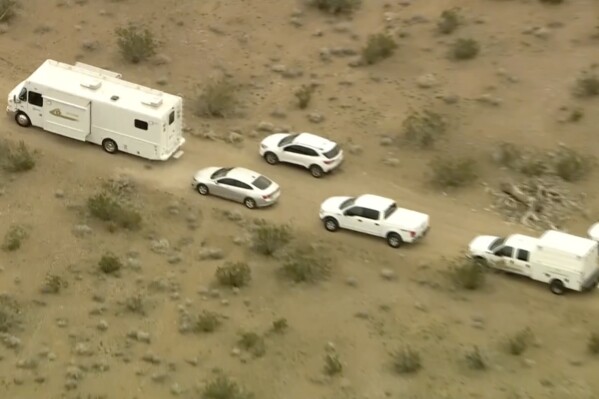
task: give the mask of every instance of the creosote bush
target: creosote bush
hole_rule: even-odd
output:
[[[133,25],[125,27],[116,28],[117,44],[122,55],[129,62],[136,64],[145,60],[155,55],[156,53],[157,43],[154,38],[153,34],[149,29],[145,28],[143,29]]]
[[[474,159],[467,157],[462,158],[454,157],[437,157],[431,162],[430,166],[432,174],[431,177],[431,184],[440,188],[458,188],[466,186],[474,182],[479,177],[476,171],[477,165]]]
[[[254,395],[241,386],[236,382],[227,376],[219,372],[213,379],[206,383],[201,393],[201,399],[253,399]]]
[[[215,330],[222,325],[221,316],[217,313],[209,311],[202,311],[197,317],[194,324],[193,328],[196,333],[213,333]]]
[[[138,212],[130,207],[123,204],[113,196],[105,192],[105,193],[96,194],[87,200],[87,207],[91,215],[102,221],[109,222],[114,226],[118,226],[130,230],[138,230],[141,226],[142,217]]]
[[[528,327],[518,332],[508,339],[507,344],[507,349],[509,353],[515,356],[519,356],[525,352],[531,344],[534,338],[532,331]]]
[[[21,322],[21,310],[16,301],[12,298],[5,294],[1,294],[0,297],[0,333],[9,333],[15,330],[20,326]]]
[[[272,331],[273,331],[280,334],[285,332],[288,328],[288,323],[287,319],[283,318],[280,318],[272,322]]]
[[[215,274],[217,280],[220,285],[232,287],[241,287],[247,285],[251,280],[251,270],[248,264],[244,262],[228,262],[218,267]]]
[[[392,56],[397,45],[392,37],[385,33],[377,33],[369,36],[366,46],[362,50],[362,60],[368,65],[372,65]]]
[[[264,338],[256,333],[252,332],[245,332],[241,334],[241,335],[237,343],[240,348],[250,353],[256,357],[262,357],[266,352],[266,347],[265,343]]]
[[[465,257],[454,260],[449,270],[451,280],[456,287],[465,290],[476,290],[482,287],[485,281],[485,272],[483,262],[475,259]]]
[[[480,50],[480,45],[476,40],[472,39],[468,39],[460,38],[455,41],[451,46],[450,53],[450,58],[457,60],[467,60],[475,58],[479,54]]]
[[[314,85],[302,85],[294,94],[297,100],[298,106],[301,109],[306,109],[311,101],[312,95],[315,89]]]
[[[592,354],[595,355],[599,355],[599,333],[593,333],[589,338],[587,346],[588,351]]]
[[[271,256],[277,251],[286,246],[292,239],[292,235],[291,228],[287,225],[273,225],[265,222],[260,224],[255,227],[252,233],[252,248],[259,253],[264,255]]]
[[[323,11],[333,14],[347,14],[351,13],[361,6],[361,0],[309,0],[308,4]]]
[[[6,171],[12,173],[17,173],[29,171],[35,167],[36,163],[35,156],[34,158],[35,153],[29,149],[23,141],[19,141],[16,145],[6,140],[0,140],[0,167]]]
[[[576,80],[574,88],[574,95],[581,98],[589,98],[599,96],[599,78],[595,74],[585,73]]]
[[[439,19],[437,23],[437,29],[439,33],[448,35],[452,33],[459,27],[460,23],[459,9],[455,8],[451,8],[453,9],[444,10],[441,14]]]
[[[400,374],[410,374],[418,372],[422,366],[421,358],[420,354],[416,351],[408,347],[407,347],[397,351],[393,354],[393,367],[396,372]]]
[[[402,126],[401,133],[403,141],[418,148],[423,149],[432,148],[439,138],[443,136],[447,130],[447,124],[442,116],[434,112],[427,110],[420,112],[413,112],[404,119]]]
[[[12,19],[16,15],[16,11],[17,1],[15,0],[0,0],[0,23],[3,22],[7,22]]]
[[[27,238],[28,234],[26,230],[23,226],[17,225],[13,225],[9,227],[2,244],[2,250],[9,252],[15,251],[21,248],[23,240]]]
[[[104,254],[101,258],[98,264],[100,271],[105,274],[112,274],[116,273],[122,269],[123,265],[120,259],[115,255],[109,252]]]
[[[193,107],[195,114],[200,117],[213,118],[225,118],[233,115],[237,104],[236,93],[236,85],[223,78],[222,79],[214,80],[205,85],[200,91],[196,98]]]
[[[466,362],[469,368],[475,370],[484,370],[487,368],[487,364],[478,347],[476,346],[471,350],[465,353],[465,358]]]
[[[301,244],[291,249],[286,255],[281,270],[284,276],[296,283],[314,283],[327,278],[331,272],[332,259],[328,255],[325,249],[319,248],[319,249],[307,244]]]
[[[53,274],[47,274],[43,284],[40,291],[44,294],[56,294],[60,293],[63,289],[68,287],[68,282],[63,278],[57,275]]]

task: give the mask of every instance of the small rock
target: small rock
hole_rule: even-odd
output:
[[[357,155],[361,154],[363,151],[363,147],[357,144],[349,144],[348,147],[348,151],[350,154]]]
[[[171,394],[175,395],[176,396],[180,395],[182,393],[182,389],[178,383],[175,383],[171,385],[170,390]]]
[[[77,343],[75,347],[75,352],[77,355],[84,356],[91,356],[93,353],[93,351],[89,348],[87,344],[83,343]]]
[[[283,64],[276,64],[272,66],[271,67],[271,71],[278,73],[282,73],[286,71],[287,69],[287,67]]]
[[[535,28],[532,32],[532,35],[538,38],[542,39],[546,39],[549,37],[550,33],[550,29],[544,27],[540,27],[536,29]]]
[[[439,83],[437,78],[434,74],[430,73],[427,73],[420,76],[416,79],[416,83],[418,87],[423,88],[431,88],[437,86]]]
[[[105,320],[100,320],[97,325],[96,328],[100,331],[106,331],[108,328],[108,322]]]
[[[330,61],[331,59],[332,52],[331,51],[329,48],[325,47],[320,49],[319,52],[320,59],[323,61]]]
[[[348,286],[355,287],[358,285],[358,282],[356,278],[352,277],[347,277],[345,281]]]
[[[72,230],[73,235],[77,237],[84,237],[90,235],[93,231],[90,226],[83,224],[79,224],[81,225],[75,225]]]
[[[153,61],[155,65],[161,65],[170,64],[171,62],[171,58],[168,56],[164,54],[159,54],[155,56]]]
[[[497,98],[492,95],[488,93],[486,93],[476,98],[476,101],[480,102],[480,103],[489,105],[493,106],[497,106],[501,105],[502,101],[500,98]]]
[[[301,18],[297,17],[291,17],[290,20],[291,25],[296,26],[294,27],[299,27],[303,26],[303,22],[302,22]]]
[[[383,159],[383,164],[393,167],[397,166],[400,164],[400,160],[398,158],[392,157],[388,157]]]
[[[227,141],[232,144],[237,144],[243,142],[244,138],[243,135],[237,132],[232,131],[228,133],[227,140]]]
[[[258,131],[263,132],[272,133],[274,130],[274,126],[272,123],[264,121],[263,121],[258,124],[257,129]]]
[[[325,118],[324,117],[323,115],[319,113],[314,112],[309,114],[308,115],[308,120],[312,123],[319,123],[323,122]]]
[[[233,348],[231,352],[231,355],[235,357],[237,357],[241,354],[241,350],[238,348]]]
[[[281,119],[286,118],[287,116],[286,112],[281,108],[277,107],[270,113],[270,116]]]
[[[159,254],[163,254],[167,252],[170,247],[170,242],[166,239],[164,238],[156,240],[153,240],[150,247],[151,251]]]
[[[200,251],[200,252],[198,256],[199,260],[219,260],[224,258],[224,254],[223,250],[216,248],[205,248]]]
[[[389,146],[393,144],[394,143],[394,139],[393,138],[388,136],[385,136],[381,138],[380,143],[381,146]]]
[[[396,278],[396,274],[393,270],[386,268],[384,270],[383,268],[380,272],[381,277],[386,280],[395,280]]]
[[[141,342],[148,343],[150,343],[150,333],[143,331],[137,331],[136,334],[136,339]]]
[[[55,197],[61,199],[59,198],[64,198],[65,194],[64,191],[59,189],[60,190],[56,190],[55,195]]]
[[[181,262],[183,258],[181,254],[177,252],[170,255],[169,256],[167,260],[168,263],[171,264],[177,264]]]

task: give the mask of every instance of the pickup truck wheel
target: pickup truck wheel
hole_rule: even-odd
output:
[[[565,290],[565,289],[564,285],[562,281],[558,279],[553,279],[555,280],[551,280],[549,287],[551,292],[556,295],[560,295],[564,294]]]
[[[339,228],[339,226],[338,221],[331,217],[328,217],[324,219],[324,226],[327,231],[334,232],[338,230]]]
[[[27,127],[31,126],[31,123],[30,119],[26,114],[22,112],[18,112],[15,116],[15,120],[18,125],[22,127]]]
[[[278,163],[279,161],[278,157],[273,153],[271,152],[267,152],[264,156],[265,161],[269,164],[272,165],[274,165]]]
[[[116,143],[116,142],[111,139],[106,139],[102,141],[102,146],[104,150],[108,153],[113,154],[117,152],[118,151],[118,147]]]
[[[323,170],[320,166],[316,165],[311,165],[309,168],[309,170],[313,177],[318,178],[322,177],[324,175],[324,171]]]
[[[396,233],[389,233],[387,237],[387,242],[390,247],[395,248],[399,248],[403,243],[403,241],[400,235]]]
[[[209,190],[207,186],[203,184],[199,184],[196,189],[197,189],[198,193],[202,195],[207,195],[209,194]]]

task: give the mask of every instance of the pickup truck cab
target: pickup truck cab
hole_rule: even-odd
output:
[[[472,240],[469,245],[469,250],[470,256],[476,259],[484,260],[488,264],[495,268],[520,275],[529,276],[531,268],[530,263],[530,253],[536,248],[538,240],[537,238],[519,234],[515,234],[507,237],[500,237],[488,235],[479,236]]]
[[[398,207],[395,201],[391,199],[371,194],[365,194],[357,197],[345,196],[337,196],[328,198],[321,204],[319,216],[323,223],[326,230],[332,232],[342,229],[350,230],[379,237],[385,238],[389,246],[396,248],[400,247],[403,243],[412,243],[424,236],[430,229],[430,217],[426,214]]]

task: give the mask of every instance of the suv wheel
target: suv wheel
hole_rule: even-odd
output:
[[[339,228],[339,226],[338,221],[331,217],[328,217],[324,219],[324,226],[327,231],[334,232],[338,230]]]
[[[316,165],[311,165],[309,168],[309,170],[313,177],[317,178],[321,178],[324,174],[324,172],[322,168],[320,166]]]
[[[273,153],[271,152],[267,152],[264,156],[265,161],[269,164],[272,165],[274,165],[278,163],[279,161],[278,157]]]

